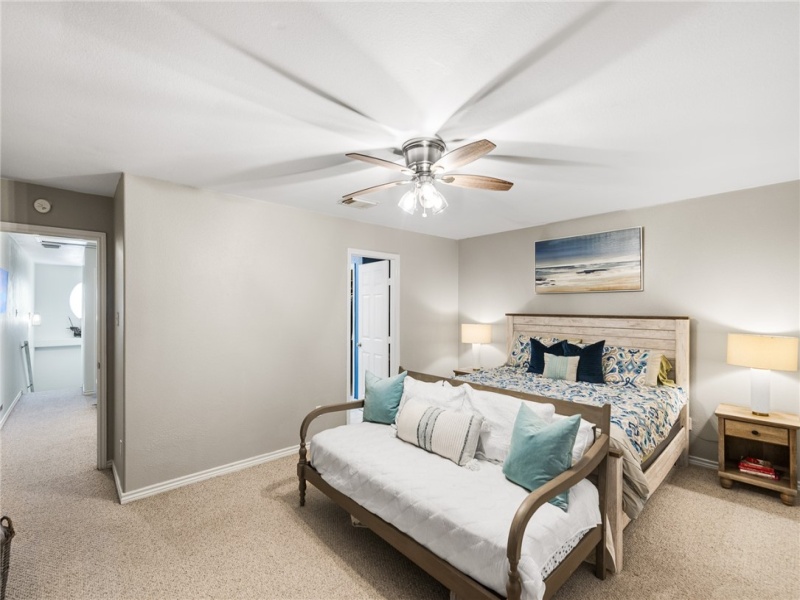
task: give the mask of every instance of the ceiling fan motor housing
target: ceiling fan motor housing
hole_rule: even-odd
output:
[[[414,170],[417,174],[430,173],[431,167],[444,154],[446,147],[443,141],[439,138],[421,137],[409,140],[403,144],[402,149],[405,159],[407,167]]]

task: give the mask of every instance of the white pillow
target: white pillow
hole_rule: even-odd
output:
[[[466,465],[474,457],[483,420],[481,416],[473,413],[444,409],[411,397],[398,412],[396,421],[398,438],[448,459],[461,466]]]
[[[595,425],[581,418],[578,432],[573,446],[572,455],[572,465],[576,464],[591,447],[595,440],[594,429]],[[568,418],[564,415],[555,414],[553,420],[555,421]]]
[[[410,376],[406,376],[404,380],[403,393],[397,410],[401,410],[406,401],[413,398],[423,401],[438,407],[454,410],[463,410],[466,397],[466,391],[457,386],[445,385],[446,381],[426,382],[414,379]]]
[[[467,384],[459,386],[466,389],[467,404],[472,411],[477,413],[483,417],[484,422],[475,456],[480,459],[486,460],[494,463],[502,464],[508,454],[513,427],[522,401],[540,417],[548,422],[552,420],[555,410],[553,404],[543,404],[535,402],[529,402],[510,396],[494,392],[476,390]]]

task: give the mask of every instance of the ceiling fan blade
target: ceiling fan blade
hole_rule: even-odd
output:
[[[431,171],[445,171],[457,168],[472,162],[480,158],[493,150],[497,145],[487,140],[483,139],[466,145],[456,149],[444,155],[432,165]]]
[[[537,157],[506,155],[493,155],[486,157],[487,159],[519,164],[545,166],[589,166],[593,163],[560,159]]]
[[[505,191],[510,189],[514,183],[504,180],[486,176],[458,174],[448,174],[441,177],[439,181],[446,184],[460,187],[484,189],[495,191]]]
[[[509,66],[457,109],[437,130],[437,135],[445,139],[478,135],[531,111],[566,90],[577,87],[604,67],[631,54],[638,47],[653,39],[695,9],[694,3],[658,3],[658,8],[648,6],[647,15],[644,19],[635,3],[609,3],[590,4],[588,9],[578,9],[581,13],[552,33],[549,38],[542,40],[526,54]],[[625,35],[613,35],[614,25],[620,22],[630,23]]]
[[[590,8],[583,14],[556,33],[549,39],[545,40],[533,48],[525,55],[510,65],[459,107],[438,130],[437,134],[444,137],[451,137],[465,115],[487,98],[493,95],[499,90],[522,75],[525,71],[535,65],[554,50],[575,36],[601,13],[609,7],[603,5],[599,5]],[[496,123],[503,122],[517,113],[499,118]],[[459,134],[463,135],[463,131],[458,130]]]
[[[363,161],[372,164],[409,174],[413,175],[414,171],[403,165],[371,156],[359,153],[349,153],[345,155],[349,158]]]
[[[375,192],[397,186],[412,183],[412,180],[402,180],[400,181],[395,181],[382,184],[363,189],[352,193],[343,195],[342,198],[350,198],[367,194]]]

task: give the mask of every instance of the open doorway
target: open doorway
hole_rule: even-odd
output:
[[[369,371],[380,377],[387,377],[399,369],[399,337],[398,332],[400,259],[398,255],[377,252],[348,249],[348,295],[347,304],[349,328],[348,341],[348,376],[347,401],[363,399],[365,390],[365,373]],[[348,423],[361,421],[361,410],[348,411]]]
[[[11,268],[16,269],[14,294],[25,305],[23,309],[14,308],[14,314],[5,316],[21,325],[12,331],[6,327],[3,331],[3,349],[7,356],[14,357],[14,350],[18,353],[18,368],[24,371],[22,391],[28,393],[68,394],[83,396],[89,405],[96,404],[97,420],[97,469],[108,468],[106,441],[106,242],[104,233],[7,223],[1,223],[3,244],[13,249],[13,253],[19,257]],[[7,410],[2,418],[7,418],[12,410]]]

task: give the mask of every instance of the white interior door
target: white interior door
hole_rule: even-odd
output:
[[[367,370],[381,377],[387,377],[389,373],[389,345],[390,341],[389,316],[390,305],[389,296],[389,260],[356,265],[358,288],[358,341],[357,345],[358,357],[358,399],[364,398],[365,386],[365,374]]]

